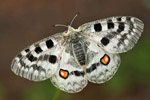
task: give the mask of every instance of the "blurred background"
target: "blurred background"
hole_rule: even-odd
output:
[[[0,100],[150,100],[150,0],[0,0]],[[20,77],[13,74],[10,68],[11,62],[14,57],[22,50],[29,45],[52,34],[59,32],[62,32],[67,29],[63,27],[52,27],[52,25],[57,24],[64,24],[68,25],[73,17],[78,11],[81,14],[77,17],[72,26],[76,28],[82,24],[91,21],[103,18],[114,16],[120,16],[125,15],[134,16],[142,20],[145,24],[144,31],[141,37],[135,47],[130,51],[121,55],[121,60],[122,62],[118,71],[113,78],[109,81],[103,84],[98,85],[98,84],[89,83],[87,87],[83,91],[76,94],[69,94],[61,91],[54,87],[49,80],[41,82],[32,82]]]

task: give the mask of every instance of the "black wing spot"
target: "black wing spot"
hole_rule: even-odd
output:
[[[84,76],[86,74],[82,71],[74,71],[69,74],[71,74],[77,76]]]
[[[98,24],[94,24],[94,28],[96,32],[98,32],[102,30],[102,27],[100,23],[96,23]]]
[[[93,64],[87,69],[86,70],[87,73],[90,73],[96,69],[98,65],[99,67],[100,63],[95,63]]]
[[[110,29],[114,28],[114,23],[110,22],[108,22],[107,25],[108,25],[108,29]]]
[[[101,43],[105,46],[109,43],[109,39],[105,37],[104,37],[101,39]]]
[[[46,43],[47,48],[50,48],[54,46],[54,44],[52,40],[50,39],[51,40],[47,40]]]
[[[124,23],[120,23],[118,27],[117,33],[118,31],[119,33],[123,31],[125,26],[124,27]]]
[[[25,51],[26,53],[30,51],[31,50],[27,49]]]
[[[35,48],[35,52],[38,54],[43,51],[39,46]]]
[[[116,21],[121,21],[121,17],[120,17],[116,19],[118,20]]]
[[[37,59],[37,57],[35,57],[31,54],[28,54],[27,57],[31,62],[38,60]]]
[[[112,23],[112,19],[108,19],[107,22],[108,23]]]
[[[128,21],[131,21],[131,17],[126,17],[127,22]]]
[[[50,55],[49,58],[49,62],[53,64],[55,64],[57,60],[57,57],[54,55]]]

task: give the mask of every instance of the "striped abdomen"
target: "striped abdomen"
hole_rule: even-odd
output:
[[[84,49],[80,42],[75,42],[77,43],[73,43],[73,49],[75,58],[76,58],[80,65],[85,65],[85,61],[86,62]]]

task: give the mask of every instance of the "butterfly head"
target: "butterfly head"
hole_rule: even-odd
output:
[[[55,26],[60,26],[67,27],[69,29],[63,32],[63,36],[67,37],[68,36],[75,33],[79,32],[79,29],[75,29],[72,27],[71,26],[76,17],[79,15],[79,11],[73,18],[71,21],[69,25],[58,24],[52,25]]]
[[[79,32],[78,29],[75,29],[69,25],[68,28],[68,30],[64,31],[63,34],[64,36],[68,36],[75,33]]]

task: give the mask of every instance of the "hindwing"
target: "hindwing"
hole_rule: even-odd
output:
[[[70,47],[68,42],[65,47],[66,47],[63,51],[61,57],[61,58],[57,71],[53,76],[52,78],[51,76],[51,81],[54,85],[60,89],[69,93],[75,93],[80,91],[87,85],[87,81],[84,69],[78,62],[77,64],[77,61],[73,55],[73,52],[71,46]]]

